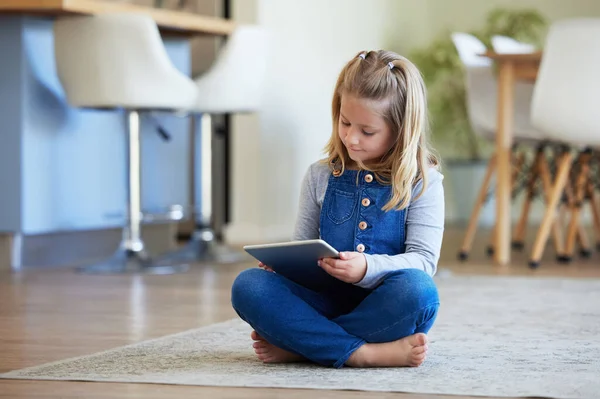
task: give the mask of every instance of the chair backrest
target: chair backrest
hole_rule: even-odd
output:
[[[544,136],[542,132],[535,130],[531,124],[531,117],[530,113],[533,88],[533,83],[526,81],[522,81],[518,80],[514,85],[514,130],[513,134],[516,139],[543,140]],[[494,52],[501,54],[522,54],[531,53],[536,51],[536,47],[531,44],[522,42],[508,36],[494,35],[491,39],[492,45]]]
[[[519,41],[507,36],[498,35],[494,35],[491,39],[492,45],[494,52],[499,53],[512,54],[531,53],[537,50],[534,45],[522,42]]]
[[[249,112],[257,111],[260,107],[265,84],[269,44],[269,36],[267,30],[261,26],[249,25],[240,25],[235,30],[224,45],[215,62],[207,72],[196,79],[199,95],[197,107],[200,112],[218,113]]]
[[[488,58],[478,55],[485,52],[487,49],[483,42],[473,35],[461,32],[456,32],[451,34],[452,40],[457,50],[462,63],[467,67],[489,66],[492,65],[492,61]]]
[[[497,85],[493,73],[491,60],[477,55],[486,51],[485,45],[478,39],[475,36],[465,33],[458,32],[451,35],[452,40],[456,48],[464,68],[467,112],[471,127],[475,133],[488,139],[492,139],[495,134],[495,118]]]
[[[55,57],[58,75],[70,105],[84,107],[178,108],[191,105],[196,95],[196,88],[191,80],[175,68],[167,54],[156,24],[151,17],[139,14],[102,14],[91,16],[71,16],[58,18],[54,23],[54,35]]]
[[[551,25],[545,43],[543,56],[534,90],[532,106],[532,122],[535,127],[541,130],[552,139],[576,145],[600,146],[600,122],[598,102],[600,90],[600,18],[579,18],[557,22]]]

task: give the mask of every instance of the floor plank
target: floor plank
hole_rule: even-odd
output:
[[[83,355],[211,324],[237,317],[230,304],[230,286],[236,275],[243,269],[255,266],[254,262],[230,266],[196,265],[189,273],[170,276],[90,276],[77,274],[70,268],[27,271],[18,273],[0,272],[0,372],[4,372],[66,358]],[[175,398],[200,397],[223,398],[242,397],[249,398],[302,397],[313,395],[314,391],[301,390],[198,387],[139,384],[38,381],[14,381],[0,380],[0,398],[102,398]],[[485,254],[486,235],[481,233],[470,260],[464,264],[457,261],[455,251],[462,236],[461,230],[448,230],[445,237],[444,250],[440,263],[440,273],[515,275],[565,276],[579,278],[600,277],[600,263],[598,253],[592,259],[578,260],[569,265],[555,264],[550,250],[539,270],[530,270],[526,265],[526,254],[516,254],[510,266],[502,267],[493,266]],[[327,398],[441,398],[446,396],[340,391],[319,391],[318,395]]]

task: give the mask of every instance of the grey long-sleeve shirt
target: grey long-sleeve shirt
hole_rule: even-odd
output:
[[[443,184],[443,175],[434,168],[429,168],[428,173],[428,186],[422,196],[411,202],[407,210],[406,233],[405,242],[406,248],[405,253],[391,256],[387,255],[365,254],[367,265],[367,271],[365,277],[355,285],[365,288],[371,289],[379,285],[388,273],[401,269],[414,268],[422,270],[432,276],[436,273],[441,248],[444,228],[445,210]],[[331,171],[326,164],[316,162],[311,165],[305,175],[302,183],[299,204],[298,214],[293,236],[294,240],[320,239],[319,226],[320,214]],[[413,189],[413,198],[422,191],[422,180]]]

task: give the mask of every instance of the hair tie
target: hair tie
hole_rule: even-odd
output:
[[[364,52],[360,54],[357,56],[361,58],[364,60],[366,59],[366,54]]]
[[[388,62],[387,66],[388,66],[391,71],[394,67],[394,66],[393,62],[389,61],[391,62]]]

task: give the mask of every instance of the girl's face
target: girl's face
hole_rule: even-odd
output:
[[[366,164],[377,161],[391,149],[395,141],[395,138],[382,115],[386,102],[363,99],[347,94],[343,94],[341,100],[341,110],[338,125],[339,137],[347,149],[350,157],[354,161],[360,161]]]

